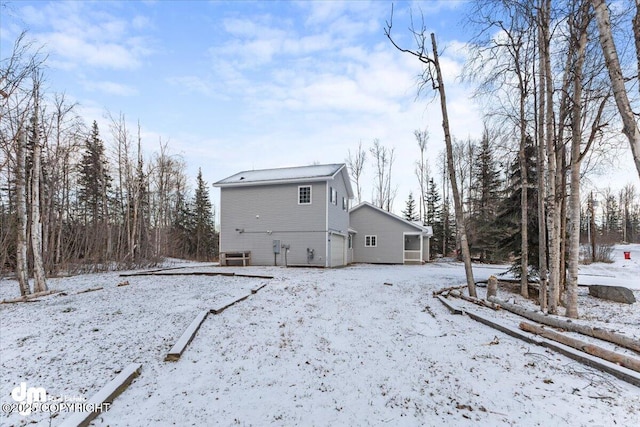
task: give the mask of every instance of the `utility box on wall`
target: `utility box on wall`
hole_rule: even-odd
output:
[[[281,241],[279,240],[273,240],[273,253],[276,254],[280,254],[281,250]]]

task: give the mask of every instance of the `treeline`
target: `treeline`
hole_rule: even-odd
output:
[[[192,193],[186,175],[186,165],[180,155],[170,154],[166,143],[160,142],[158,151],[148,156],[143,153],[140,124],[135,137],[128,128],[124,115],[110,116],[106,134],[94,121],[89,127],[77,112],[78,106],[67,101],[64,95],[41,93],[43,60],[20,38],[17,42],[12,56],[2,61],[0,145],[0,268],[3,272],[16,271],[23,295],[31,292],[26,276],[34,274],[34,292],[46,289],[44,277],[58,274],[150,265],[165,257],[211,260],[217,257],[217,236],[214,226],[214,209],[210,200],[207,184],[199,173]]]
[[[517,153],[505,156],[496,156],[494,139],[486,129],[480,141],[470,140],[457,142],[455,148],[458,175],[462,178],[461,193],[465,195],[465,218],[471,253],[474,258],[483,262],[499,262],[512,261],[514,272],[520,276],[521,236],[521,172]],[[617,243],[640,243],[640,194],[634,185],[630,184],[616,192],[610,188],[594,189],[583,199],[580,218],[581,244],[586,245],[594,241],[599,245],[611,245]],[[401,214],[408,220],[422,222],[433,227],[430,250],[432,258],[456,255],[456,229],[445,175],[440,176],[446,185],[441,185],[433,175],[426,179],[425,194],[417,199],[410,193]],[[537,257],[539,236],[538,229],[537,187],[531,186],[528,193],[529,220],[528,235],[532,273],[537,274],[538,267]],[[530,181],[538,182],[537,154],[532,141],[528,140],[526,148],[527,175]],[[422,210],[419,205],[420,199],[424,201]]]
[[[388,19],[385,33],[396,48],[415,57],[423,66],[418,85],[420,90],[438,90],[446,148],[447,166],[455,213],[457,237],[459,241],[470,295],[476,296],[469,243],[488,257],[492,250],[500,251],[512,228],[504,226],[519,219],[519,236],[521,244],[517,263],[521,272],[520,293],[528,298],[528,278],[538,267],[540,310],[557,315],[559,306],[564,306],[567,317],[578,317],[578,280],[584,205],[583,178],[603,158],[611,155],[616,145],[626,140],[640,175],[640,130],[638,126],[638,85],[640,57],[640,6],[638,2],[623,1],[610,8],[605,0],[562,0],[492,1],[478,0],[470,3],[467,24],[474,34],[467,45],[467,61],[461,78],[476,85],[476,97],[482,104],[486,119],[497,138],[488,140],[496,152],[507,153],[507,161],[500,160],[505,171],[507,192],[504,197],[485,204],[481,196],[489,190],[477,188],[486,181],[475,180],[469,168],[466,207],[462,195],[466,182],[458,172],[463,155],[454,160],[444,87],[435,34],[427,34],[426,26],[409,25],[414,47],[398,46],[391,34],[393,18]],[[632,202],[626,204],[628,212],[621,231],[633,235]],[[420,174],[420,203],[426,204],[424,174]],[[620,221],[612,221],[612,227],[620,231]],[[508,210],[520,211],[511,215]]]

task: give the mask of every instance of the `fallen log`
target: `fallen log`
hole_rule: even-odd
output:
[[[558,352],[568,357],[613,375],[618,378],[629,383],[640,387],[640,373],[634,371],[603,359],[596,357],[558,342],[536,335],[525,333],[521,330],[515,327],[499,322],[494,319],[469,311],[464,311],[468,316],[479,322],[501,331],[509,335],[530,343],[543,346]]]
[[[2,300],[1,304],[10,303],[27,302],[31,302],[30,300],[44,296],[59,293],[62,291],[52,290],[47,290],[49,291],[38,292],[22,296],[17,298],[11,299],[6,299]]]
[[[495,297],[489,297],[488,300],[500,305],[502,308],[526,318],[542,324],[596,338],[613,343],[620,346],[634,351],[640,353],[640,341],[613,331],[581,324],[567,320],[560,319],[526,309],[520,306],[503,301]]]
[[[541,326],[536,325],[525,322],[521,322],[519,326],[522,330],[536,334],[582,351],[586,353],[633,370],[640,373],[640,360],[634,358],[630,356],[618,353],[562,334],[545,328]]]
[[[437,297],[437,296],[449,291],[462,289],[467,287],[466,283],[465,285],[461,285],[457,286],[443,288],[439,290],[433,292],[433,297]]]
[[[500,305],[490,302],[485,301],[477,298],[467,296],[456,290],[449,291],[449,295],[474,303],[474,304],[493,309],[494,310],[500,310]]]

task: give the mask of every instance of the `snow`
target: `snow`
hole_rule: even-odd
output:
[[[49,286],[66,294],[42,297],[38,302],[0,305],[0,400],[3,405],[13,403],[10,392],[23,381],[30,387],[45,387],[49,398],[89,399],[131,363],[142,363],[141,375],[91,424],[96,426],[185,425],[450,425],[473,426],[541,425],[636,425],[640,416],[639,388],[545,348],[529,344],[460,315],[453,315],[431,294],[435,290],[464,283],[464,269],[460,263],[443,261],[422,266],[357,265],[341,269],[302,269],[271,267],[222,268],[208,264],[182,264],[187,268],[167,271],[171,273],[215,271],[274,276],[274,279],[215,276],[128,276],[129,286],[116,286],[125,279],[112,272],[49,280]],[[640,301],[640,245],[616,246],[613,263],[581,266],[580,282],[629,286]],[[596,300],[581,286],[579,296],[581,316],[590,322],[640,339],[638,306]],[[209,314],[178,362],[165,362],[164,357],[199,313],[244,295],[265,283],[265,287],[219,314]],[[1,426],[58,425],[71,414],[63,412],[50,421],[49,413],[35,412],[26,416],[2,413]],[[504,322],[515,322],[516,317],[505,311],[496,312],[452,298],[451,303]],[[475,265],[476,281],[504,271],[506,266]],[[18,287],[14,280],[1,280],[0,299],[17,297]],[[536,307],[501,289],[499,297]],[[103,286],[103,290],[78,294],[81,290]],[[631,251],[631,260],[625,260],[622,252]]]
[[[245,171],[240,172],[217,182],[214,186],[220,185],[223,186],[233,184],[269,182],[297,180],[305,180],[323,178],[330,178],[342,168],[345,164],[326,164],[322,165],[315,165],[296,167],[269,169]]]

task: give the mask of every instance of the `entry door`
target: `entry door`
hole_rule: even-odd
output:
[[[331,267],[344,266],[345,264],[344,254],[345,250],[345,238],[339,235],[333,234],[331,237]]]

